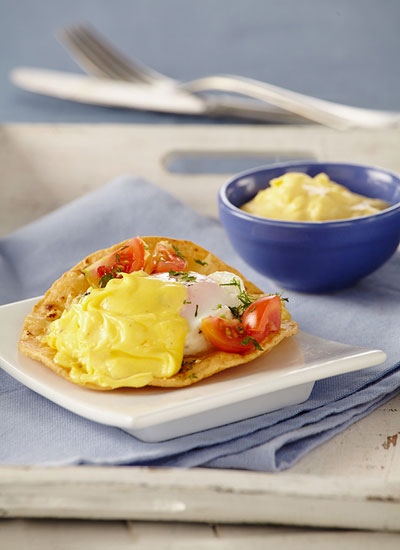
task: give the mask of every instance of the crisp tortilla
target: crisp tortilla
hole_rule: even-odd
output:
[[[125,244],[126,240],[109,248],[95,252],[84,259],[55,282],[25,319],[23,328],[19,342],[19,350],[25,355],[41,362],[58,374],[72,381],[69,377],[69,369],[56,364],[53,360],[56,352],[42,341],[51,323],[60,317],[63,311],[69,308],[74,299],[86,291],[89,286],[82,271],[88,266]],[[257,350],[247,354],[228,353],[217,350],[213,350],[196,356],[185,356],[182,367],[178,373],[169,378],[153,378],[148,385],[172,388],[185,387],[226,369],[248,362],[262,354],[269,351],[285,338],[294,335],[298,330],[297,322],[291,321],[283,321],[280,331],[272,333],[261,343],[263,351]],[[229,271],[239,276],[243,279],[247,292],[252,295],[263,295],[262,291],[252,283],[248,281],[236,270],[228,265],[211,253],[189,241],[170,239],[159,237],[141,237],[149,247],[150,254],[159,240],[167,241],[178,248],[188,262],[187,271],[194,271],[205,275],[218,271]],[[111,388],[98,386],[93,384],[84,384],[88,388],[102,390],[110,390]],[[202,261],[204,265],[199,264],[196,259]]]

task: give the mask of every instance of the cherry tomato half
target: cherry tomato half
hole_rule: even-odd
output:
[[[241,322],[237,319],[227,319],[215,316],[210,316],[202,319],[202,331],[206,339],[219,350],[227,352],[238,353],[245,353],[254,349],[254,343],[248,337]]]
[[[174,247],[168,243],[158,242],[156,245],[152,255],[146,268],[146,272],[151,273],[169,272],[171,270],[179,272],[185,271],[187,266],[187,262],[180,253],[178,249],[174,249]]]
[[[243,326],[247,334],[255,338],[259,341],[262,341],[270,332],[279,330],[281,325],[281,302],[279,296],[275,295],[265,296],[258,299],[249,306],[245,311],[242,317]]]
[[[138,237],[130,240],[123,246],[104,257],[88,267],[84,272],[86,278],[90,285],[95,286],[105,287],[107,283],[110,279],[119,277],[121,273],[130,273],[139,270],[143,268],[145,255],[144,242]]]

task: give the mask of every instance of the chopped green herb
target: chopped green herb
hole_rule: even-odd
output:
[[[284,291],[283,289],[279,295],[280,300],[283,301],[289,302],[289,299],[288,298],[283,296],[284,292]]]
[[[196,281],[196,277],[191,275],[187,272],[179,272],[172,270],[170,270],[169,273],[170,276],[175,277],[180,277],[183,281],[190,282]]]
[[[198,307],[199,307],[197,303],[196,306],[196,307],[194,316],[197,317],[198,313]]]
[[[187,371],[192,369],[194,364],[195,364],[196,360],[194,359],[190,360],[186,360],[182,361],[182,365],[181,366],[186,368]]]
[[[253,343],[255,348],[258,350],[263,351],[263,349],[259,343],[256,339],[250,336],[245,337],[240,343],[243,345],[247,345],[251,342]]]
[[[199,259],[194,259],[194,261],[200,265],[204,266],[207,265],[208,265],[208,263]]]
[[[109,281],[110,280],[116,276],[111,272],[102,276],[99,280],[99,287],[101,288],[105,288],[105,287]]]
[[[176,254],[183,260],[185,260],[185,257],[183,255],[175,245],[172,245],[174,250],[175,250]]]
[[[239,292],[237,296],[241,304],[238,306],[229,306],[230,311],[234,317],[240,319],[246,309],[254,302],[256,298],[250,297],[244,288],[242,289],[239,279],[234,277],[229,283],[221,283],[220,287],[221,286],[233,286],[237,287]]]
[[[195,375],[197,374],[191,373],[189,376],[189,378],[193,380],[199,378]]]
[[[105,288],[105,287],[110,280],[114,278],[118,278],[123,269],[122,267],[114,267],[110,272],[103,275],[99,280],[99,287],[101,288]]]
[[[241,319],[242,313],[243,315],[243,310],[242,306],[228,306],[228,307],[231,312],[233,317],[236,318]]]
[[[186,300],[185,299],[183,303],[186,304],[191,304],[192,302]]]

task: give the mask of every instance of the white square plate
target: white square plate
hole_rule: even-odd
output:
[[[89,390],[69,382],[40,363],[26,357],[18,352],[17,346],[25,315],[29,313],[39,297],[0,306],[0,366],[10,375],[34,391],[72,412],[97,422],[118,427],[145,441],[161,441],[251,417],[305,401],[309,396],[316,380],[374,366],[384,361],[386,357],[384,351],[355,347],[322,339],[303,332],[282,342],[269,353],[250,363],[230,369],[186,388],[172,390],[159,388],[125,389],[108,392]]]

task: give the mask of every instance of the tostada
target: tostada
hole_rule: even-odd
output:
[[[294,335],[299,327],[291,318],[280,295],[264,293],[236,270],[205,249],[189,241],[158,237],[136,237],[90,255],[60,277],[26,317],[19,342],[19,351],[40,362],[75,384],[98,390],[111,390],[123,387],[157,386],[171,388],[188,386],[221,371],[250,361],[278,345],[284,338]]]

